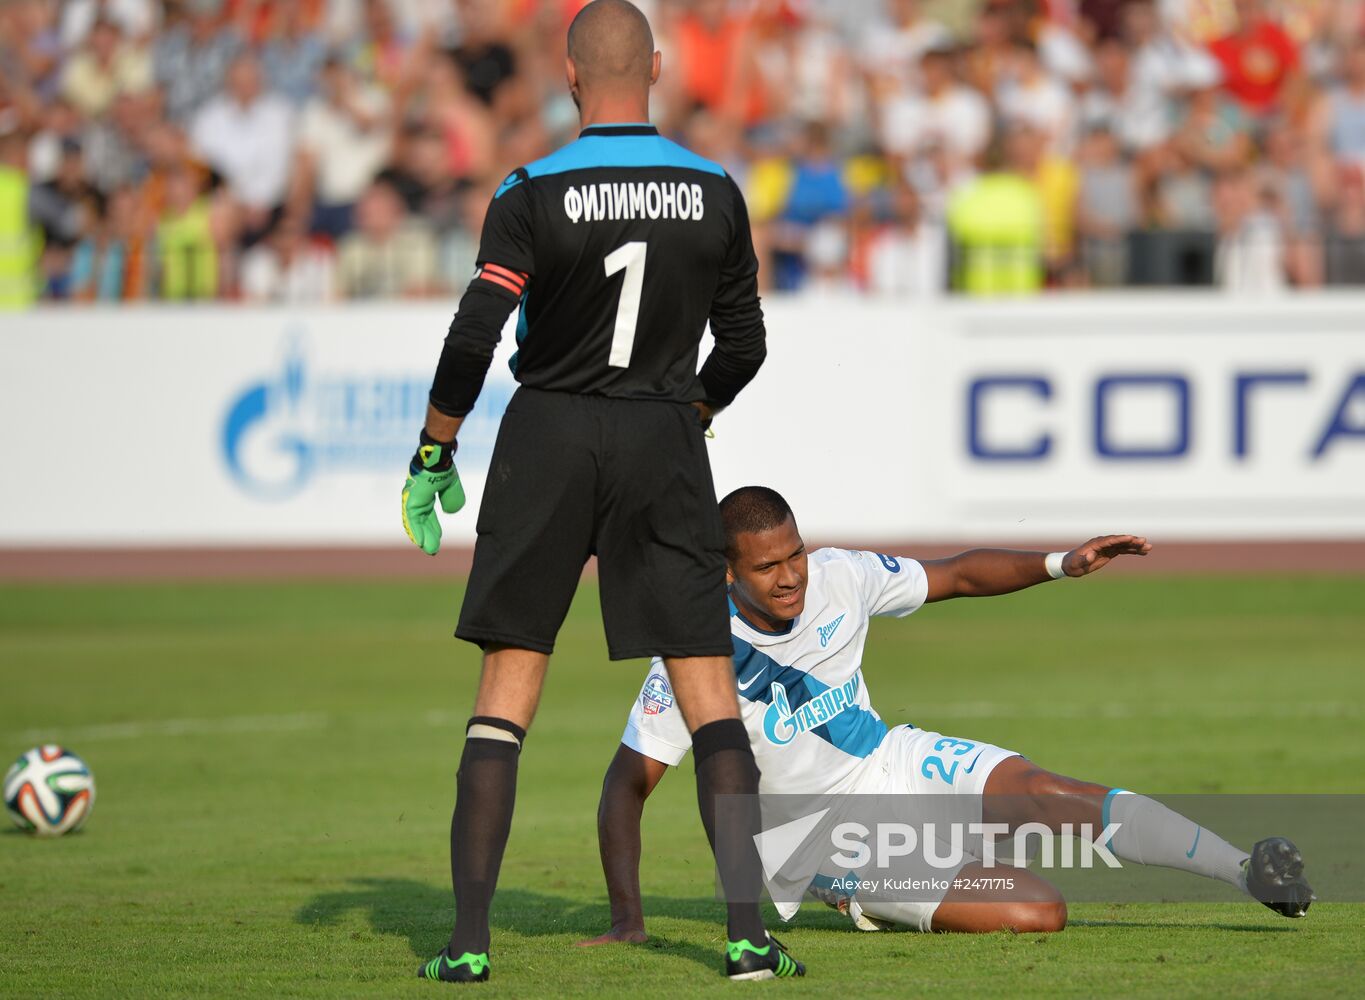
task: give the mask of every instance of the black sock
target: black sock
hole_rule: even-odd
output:
[[[470,719],[457,778],[457,799],[451,824],[451,863],[453,887],[456,900],[456,921],[450,940],[450,954],[456,958],[467,952],[477,954],[489,951],[489,908],[509,833],[514,806],[518,758],[525,731],[507,720],[477,716]],[[486,727],[509,734],[515,741],[493,737],[475,727]]]
[[[759,774],[744,725],[739,719],[722,719],[699,727],[692,735],[700,813],[720,872],[727,901],[728,938],[732,941],[747,940],[761,948],[767,939],[758,901],[761,893],[761,866],[753,837],[760,832],[760,816],[757,799]],[[717,795],[746,796],[726,801],[724,821],[717,824]]]

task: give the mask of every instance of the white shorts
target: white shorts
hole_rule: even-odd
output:
[[[991,773],[1003,760],[1020,755],[1013,751],[978,741],[950,737],[904,724],[891,730],[873,756],[865,778],[866,785],[857,789],[859,793],[875,794],[948,795],[978,796],[974,815],[966,818],[971,822],[981,822],[979,798]],[[905,925],[927,933],[931,930],[933,916],[947,890],[947,882],[975,858],[955,870],[944,872],[946,888],[933,899],[891,902],[877,899],[874,895],[856,894],[850,909],[856,923],[860,914],[881,921]]]
[[[940,733],[922,730],[910,725],[902,725],[891,729],[873,755],[865,772],[868,787],[858,787],[858,793],[908,793],[916,795],[941,795],[946,794],[981,795],[990,774],[1001,761],[1016,756],[1017,752],[979,741],[948,737]]]

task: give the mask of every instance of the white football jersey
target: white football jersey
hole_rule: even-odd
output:
[[[826,548],[811,552],[804,610],[783,633],[767,633],[748,622],[731,602],[733,657],[742,716],[762,775],[761,793],[827,793],[855,790],[860,772],[887,735],[888,727],[872,708],[860,668],[871,615],[906,616],[921,607],[927,598],[927,578],[919,562],[870,552]],[[631,713],[621,742],[640,753],[670,765],[679,763],[691,745],[690,735],[674,699],[670,679],[661,659],[655,659]]]

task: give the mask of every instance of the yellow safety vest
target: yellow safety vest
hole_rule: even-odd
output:
[[[10,166],[0,166],[0,310],[22,309],[32,304],[38,294],[38,273],[37,264],[42,241],[29,220],[29,180],[24,172]]]
[[[1043,207],[1037,189],[1026,177],[1008,173],[993,173],[979,176],[952,198],[948,208],[948,225],[955,247],[954,288],[972,295],[1014,295],[1035,292],[1042,286]]]
[[[208,202],[201,198],[188,208],[182,215],[164,220],[157,228],[157,239],[162,278],[161,287],[162,299],[173,300],[214,298],[217,291],[218,265],[216,249],[212,238]]]

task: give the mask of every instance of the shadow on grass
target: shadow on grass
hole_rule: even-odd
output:
[[[455,913],[450,890],[410,879],[376,877],[353,879],[345,889],[320,894],[296,911],[295,922],[320,927],[336,926],[352,911],[363,912],[375,934],[406,937],[416,958],[430,957],[446,944]],[[582,903],[562,897],[520,889],[498,889],[489,917],[494,933],[505,931],[531,937],[569,934],[576,940],[597,936],[609,928],[609,909],[605,903]],[[718,932],[724,917],[723,906],[714,900],[649,897],[644,900],[647,913],[711,924]],[[643,946],[692,960],[713,971],[717,966],[719,951],[674,938],[652,935]]]

